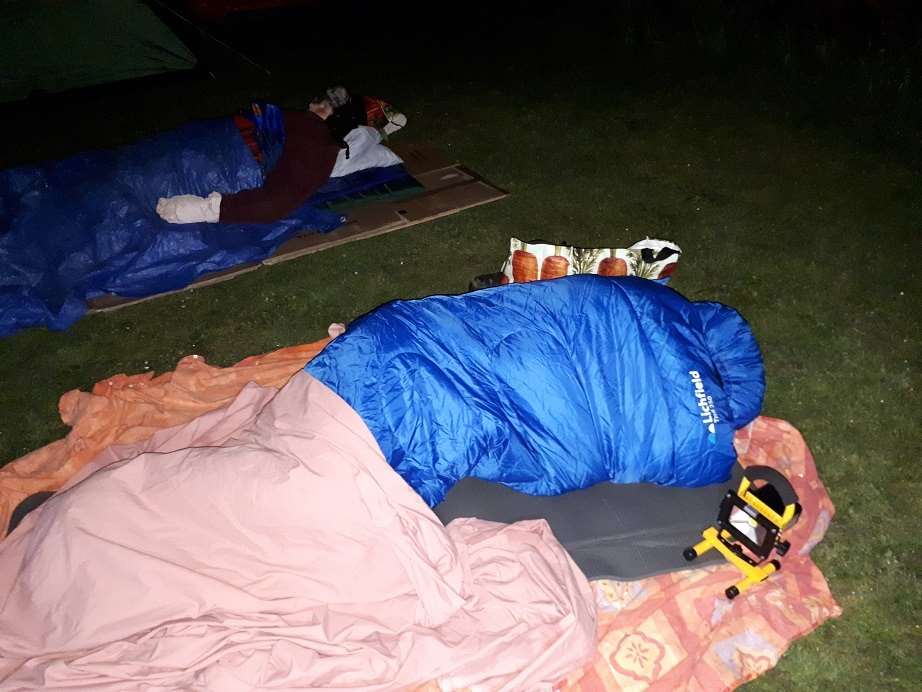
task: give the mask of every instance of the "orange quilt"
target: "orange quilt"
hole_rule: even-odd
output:
[[[594,660],[559,683],[556,689],[589,692],[612,690],[712,691],[732,689],[774,666],[792,641],[841,613],[822,574],[809,557],[810,550],[823,538],[835,509],[818,476],[811,454],[798,430],[783,420],[761,417],[737,433],[736,444],[742,464],[770,464],[785,473],[795,487],[803,507],[801,519],[787,535],[792,545],[779,573],[730,602],[723,595],[724,588],[737,580],[737,571],[729,565],[719,565],[629,582],[593,581],[598,609],[598,649]],[[210,366],[199,356],[185,356],[173,372],[162,374],[115,375],[96,384],[91,393],[72,391],[62,395],[59,405],[62,420],[72,428],[65,437],[0,468],[0,527],[7,527],[12,511],[24,498],[38,491],[58,489],[67,479],[110,444],[144,440],[161,428],[174,426],[228,403],[249,382],[279,387],[330,341],[326,339],[248,358],[228,368]],[[424,689],[439,690],[435,684]]]

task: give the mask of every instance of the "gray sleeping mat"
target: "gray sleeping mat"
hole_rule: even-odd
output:
[[[460,517],[471,517],[507,523],[527,519],[546,519],[557,538],[589,579],[633,580],[692,567],[683,557],[683,549],[700,541],[702,529],[715,524],[723,494],[730,488],[737,489],[742,476],[742,466],[735,464],[731,479],[726,482],[698,488],[663,487],[650,484],[623,484],[605,483],[557,496],[532,496],[519,493],[499,484],[471,478],[458,482],[434,511],[443,524]],[[713,550],[695,560],[694,567],[719,562],[723,558]]]

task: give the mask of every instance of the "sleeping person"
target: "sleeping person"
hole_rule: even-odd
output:
[[[278,160],[261,187],[224,195],[216,191],[203,198],[196,195],[180,195],[159,199],[156,209],[158,215],[169,223],[180,224],[201,222],[236,223],[270,223],[286,217],[297,209],[321,186],[328,180],[334,168],[341,145],[325,122],[334,113],[334,106],[327,96],[313,99],[307,111],[284,110],[285,145]]]
[[[468,293],[389,302],[360,317],[304,368],[345,400],[363,418],[392,467],[433,507],[440,502],[454,483],[468,476],[496,482],[530,495],[555,495],[606,481],[692,487],[727,481],[736,460],[733,434],[759,414],[765,389],[762,356],[750,326],[736,310],[714,302],[691,301],[669,288],[639,277],[576,276],[513,284]]]
[[[298,209],[331,177],[343,176],[361,169],[367,165],[384,166],[400,163],[400,158],[380,145],[381,133],[373,127],[369,127],[363,98],[354,98],[342,87],[334,87],[311,101],[307,110],[285,110],[280,112],[281,125],[284,131],[284,145],[279,156],[267,173],[262,186],[228,195],[214,191],[206,197],[187,194],[158,199],[157,214],[169,223],[180,224],[203,222],[216,223],[271,223],[287,217]],[[248,140],[247,145],[257,149],[254,153],[259,159],[258,142]]]

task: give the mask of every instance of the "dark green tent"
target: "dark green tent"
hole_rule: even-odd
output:
[[[192,52],[143,0],[0,0],[0,14],[4,27],[3,36],[0,40],[0,103],[21,100],[37,93],[50,93],[193,68],[197,61]]]

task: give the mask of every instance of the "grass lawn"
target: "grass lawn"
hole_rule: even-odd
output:
[[[492,50],[472,50],[460,39],[441,41],[438,34],[386,39],[346,59],[338,51],[345,39],[330,38],[332,49],[318,61],[306,45],[289,39],[250,52],[273,69],[272,80],[246,76],[156,87],[33,118],[5,115],[8,149],[2,164],[62,155],[83,148],[121,143],[195,117],[228,113],[253,94],[291,103],[338,79],[357,91],[387,97],[409,115],[406,137],[438,143],[513,196],[444,219],[245,274],[235,280],[83,319],[64,334],[32,329],[0,342],[0,464],[66,434],[55,409],[59,395],[117,372],[165,371],[185,354],[198,353],[214,364],[228,364],[254,353],[321,338],[332,321],[348,321],[389,299],[464,291],[471,276],[498,269],[512,236],[621,247],[647,235],[675,240],[685,251],[672,286],[691,298],[722,301],[739,309],[752,325],[764,352],[768,381],[764,414],[789,420],[803,432],[839,513],[814,554],[845,614],[794,645],[777,667],[746,689],[918,690],[922,676],[922,465],[922,377],[922,282],[916,262],[922,225],[922,177],[893,153],[827,120],[822,127],[790,114],[798,106],[777,90],[760,91],[736,77],[726,79],[650,60],[641,66],[566,28],[521,46],[504,41],[501,27],[492,26],[483,40]]]

